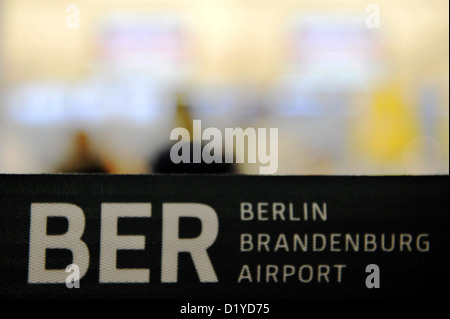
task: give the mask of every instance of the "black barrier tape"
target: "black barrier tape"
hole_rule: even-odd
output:
[[[432,298],[448,292],[449,250],[448,176],[344,177],[169,175],[130,176],[126,175],[0,175],[0,297],[48,297],[71,298],[87,297],[170,298],[182,299],[189,298],[259,298],[263,300],[289,298]]]

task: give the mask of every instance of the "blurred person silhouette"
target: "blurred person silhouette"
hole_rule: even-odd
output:
[[[216,162],[208,163],[204,162],[202,158],[201,163],[193,163],[193,153],[194,143],[189,141],[190,153],[190,163],[183,163],[183,162],[176,164],[171,160],[170,153],[171,148],[167,149],[161,153],[153,164],[153,173],[163,173],[186,174],[222,174],[233,173],[235,172],[233,164],[225,163],[225,158],[226,157],[222,156],[222,163],[214,163]]]
[[[93,150],[90,140],[86,132],[82,131],[77,131],[74,136],[68,158],[56,171],[59,173],[111,173],[113,170],[111,164],[108,165],[104,160],[102,160],[98,153]]]
[[[175,127],[182,127],[188,130],[191,140],[189,143],[190,151],[190,163],[183,163],[183,162],[176,164],[171,159],[170,152],[172,146],[163,150],[156,158],[152,165],[154,173],[164,173],[187,174],[221,174],[234,173],[235,171],[234,165],[230,163],[225,163],[225,156],[223,151],[222,154],[222,163],[206,163],[202,158],[200,163],[193,163],[193,156],[194,144],[199,142],[192,142],[193,130],[193,120],[191,114],[190,108],[186,102],[186,97],[182,94],[177,94],[177,106],[175,118]]]

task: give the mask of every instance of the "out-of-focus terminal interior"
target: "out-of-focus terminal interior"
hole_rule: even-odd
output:
[[[180,110],[188,111],[184,118],[201,119],[203,128],[278,128],[278,174],[449,174],[449,0],[437,0],[176,0],[0,0],[0,173],[43,173],[89,171],[104,171],[114,173],[155,173],[153,162],[174,142],[169,139],[171,130],[179,125]],[[258,164],[236,164],[236,173],[258,174]]]

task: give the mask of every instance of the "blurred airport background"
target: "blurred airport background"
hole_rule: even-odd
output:
[[[75,171],[105,171],[113,173],[152,173],[156,158],[172,143],[169,138],[171,130],[179,125],[182,111],[189,110],[185,118],[202,119],[202,127],[277,127],[279,131],[279,174],[449,174],[449,1],[443,0],[128,0],[0,0],[0,173],[43,173]],[[380,26],[370,28],[365,24],[377,10],[366,11],[368,4],[375,4],[379,10]],[[257,174],[259,164],[240,164],[235,167],[238,173]]]

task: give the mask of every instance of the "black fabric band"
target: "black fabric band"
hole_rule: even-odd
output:
[[[197,175],[78,175],[0,175],[0,297],[123,298],[175,299],[194,298],[251,298],[274,299],[297,298],[432,298],[448,292],[449,254],[449,176],[417,176],[369,177]],[[68,288],[62,276],[51,279],[50,271],[62,271],[76,259],[81,262],[80,269],[85,272],[79,281],[79,288]],[[63,237],[78,228],[81,236]],[[76,238],[67,244],[64,238]]]

